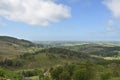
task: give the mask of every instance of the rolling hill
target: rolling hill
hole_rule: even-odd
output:
[[[84,73],[85,78],[88,77],[89,77],[89,72],[95,73],[97,75],[91,75],[96,79],[90,79],[93,80],[119,80],[120,78],[120,59],[104,59],[107,57],[111,58],[115,58],[120,56],[120,46],[116,45],[113,46],[113,42],[111,47],[110,43],[109,45],[108,43],[107,46],[101,43],[96,43],[72,42],[47,42],[48,43],[45,42],[40,44],[21,39],[5,36],[0,36],[0,80],[4,80],[2,79],[9,80],[25,80],[26,78],[32,80],[39,80],[39,78],[43,79],[41,80],[77,80],[76,78],[74,79],[71,76],[75,76],[80,72]],[[58,76],[62,76],[63,79],[54,79],[54,74],[56,77],[56,73],[57,75]],[[62,73],[58,74],[57,73],[60,71],[62,70]],[[69,78],[70,79],[66,79],[66,75],[65,77],[66,74]],[[77,79],[80,80],[82,80],[83,79]],[[94,70],[91,69],[95,68],[94,69]],[[72,75],[70,76],[68,74]],[[86,75],[87,73],[87,77]],[[106,77],[107,75],[107,79]]]
[[[74,44],[72,41],[73,46],[66,46],[66,45],[68,42],[61,43],[63,42],[59,42],[59,44],[62,43],[62,46],[56,46],[55,47],[56,43],[54,45],[53,41],[51,44],[49,41],[49,45],[39,44],[34,43],[26,40],[20,39],[15,38],[6,36],[0,36],[0,60],[4,62],[1,62],[1,65],[6,66],[6,60],[8,62],[14,63],[12,64],[14,65],[9,65],[9,63],[7,63],[8,66],[11,67],[15,67],[17,62],[21,64],[22,62],[22,66],[18,66],[16,67],[27,68],[44,67],[50,67],[56,65],[68,63],[78,63],[82,61],[91,60],[95,62],[99,62],[104,61],[104,58],[98,57],[101,56],[106,57],[110,57],[119,56],[120,48],[119,46],[113,46],[111,47],[93,43],[82,44],[78,42],[75,42],[75,44],[77,44],[78,43],[82,45],[75,45]],[[5,65],[2,64],[4,64],[5,62]],[[65,43],[65,47],[64,45]],[[70,42],[69,43],[70,45]]]
[[[31,42],[26,40],[20,39],[15,38],[6,36],[0,36],[0,59],[11,58],[9,59],[16,57],[16,55],[19,55],[24,53],[25,51],[26,53],[27,48],[34,46],[36,45]]]

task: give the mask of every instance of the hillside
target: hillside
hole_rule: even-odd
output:
[[[83,80],[82,78],[84,77],[84,80],[118,80],[120,79],[120,58],[119,60],[120,54],[120,46],[112,43],[108,44],[107,42],[107,46],[101,43],[77,42],[48,42],[50,41],[41,43],[40,44],[31,42],[26,40],[20,39],[15,38],[6,36],[0,36],[0,80],[2,79],[9,80],[7,79],[14,80],[23,80],[27,79],[34,80]],[[92,76],[91,74],[92,72]]]
[[[36,46],[31,42],[26,40],[20,39],[15,38],[6,36],[0,36],[0,59],[4,58],[2,59],[9,58],[13,58],[17,55],[24,54],[22,53],[26,52],[27,48],[34,46]]]
[[[90,42],[89,44],[85,44],[72,46],[63,46],[64,48],[79,52],[80,52],[91,55],[95,55],[99,56],[108,57],[118,56],[120,51],[120,46],[110,46],[112,45],[108,46],[101,45],[97,43],[91,44]]]
[[[2,60],[2,61],[6,59],[9,61],[10,60],[16,61],[23,62],[23,66],[20,68],[27,68],[44,67],[49,67],[54,65],[67,63],[78,62],[78,63],[82,60],[91,60],[95,62],[104,61],[104,60],[106,57],[110,57],[110,58],[115,56],[119,58],[120,52],[120,47],[118,46],[106,46],[99,43],[92,43],[86,42],[88,43],[82,42],[54,42],[44,42],[40,44],[37,44],[26,40],[20,39],[15,38],[6,36],[0,36],[0,60]],[[59,44],[60,46],[57,45]],[[67,45],[70,44],[72,45]],[[80,45],[77,45],[78,44]]]
[[[40,44],[35,44],[29,41],[15,38],[6,36],[0,36],[0,54],[1,60],[0,65],[4,67],[6,67],[6,66],[10,68],[16,67],[19,68],[30,68],[41,67],[45,67],[43,68],[48,67],[46,68],[53,66],[67,63],[71,63],[76,62],[74,63],[79,63],[79,61],[84,60],[92,59],[93,58],[88,55],[81,52],[74,51],[69,49],[53,47],[52,46],[49,48],[43,47],[42,48]],[[20,64],[17,64],[18,63]]]
[[[0,36],[0,43],[2,43],[15,44],[21,46],[27,47],[35,45],[33,43],[27,40],[14,38],[15,37],[4,36]]]

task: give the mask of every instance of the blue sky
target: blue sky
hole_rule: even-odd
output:
[[[51,40],[55,41],[58,40],[69,40],[80,41],[78,40],[85,41],[120,41],[120,34],[119,36],[120,30],[120,10],[119,10],[115,8],[119,8],[120,2],[120,0],[58,0],[40,0],[40,3],[42,3],[41,6],[43,5],[43,6],[43,10],[41,10],[40,9],[39,13],[46,17],[42,18],[38,13],[37,17],[34,12],[38,12],[40,6],[41,5],[37,3],[36,7],[34,6],[28,6],[28,8],[25,7],[25,13],[24,10],[23,11],[21,7],[24,7],[20,4],[26,3],[26,5],[31,1],[34,5],[34,1],[39,2],[39,0],[25,0],[29,2],[22,1],[24,2],[19,2],[19,0],[14,1],[16,2],[11,2],[15,0],[8,0],[5,1],[1,0],[0,3],[1,7],[0,5],[0,35],[3,36],[11,36],[19,38],[21,38],[29,40],[37,40],[35,41],[42,40],[48,41]],[[46,4],[46,2],[51,6],[47,7],[45,6],[43,4],[45,3]],[[18,3],[22,6],[19,7],[15,5],[13,5],[17,3]],[[28,17],[26,10],[31,12],[31,15],[30,12]],[[9,3],[6,7],[7,1],[9,2]],[[31,9],[29,10],[29,7],[32,8],[33,8],[33,10]],[[46,14],[45,11],[46,9]]]

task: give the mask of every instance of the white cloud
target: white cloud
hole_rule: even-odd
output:
[[[119,10],[120,6],[120,0],[104,0],[104,3],[112,13],[114,17],[120,19],[120,8]]]
[[[58,4],[53,1],[55,0],[0,0],[0,16],[6,18],[6,19],[18,22],[22,22],[32,25],[36,25],[45,26],[49,25],[49,23],[53,22],[57,22],[63,19],[69,18],[71,16],[70,7],[67,6],[62,4]]]
[[[120,8],[119,10],[120,6],[120,0],[104,0],[103,2],[106,7],[111,11],[112,15],[112,19],[108,21],[107,25],[108,23],[107,30],[109,32],[116,32],[120,30],[119,26],[118,28],[119,24],[120,23],[118,23],[120,19]]]

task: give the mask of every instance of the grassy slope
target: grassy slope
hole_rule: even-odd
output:
[[[31,68],[31,69],[36,67],[40,68],[39,67],[46,69],[44,68],[49,68],[53,66],[61,65],[67,63],[71,63],[76,62],[74,63],[82,61],[81,60],[81,59],[76,57],[72,57],[62,58],[60,54],[49,53],[54,55],[53,59],[52,57],[51,59],[50,56],[45,53],[39,53],[41,54],[34,55],[34,59],[30,61],[27,62],[27,65],[23,66],[23,68]]]
[[[4,36],[0,36],[0,58],[1,60],[7,58],[11,59],[14,58],[18,55],[22,54],[27,51],[27,47],[30,46],[34,45],[30,42],[25,40],[22,40],[15,38]]]

